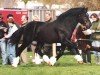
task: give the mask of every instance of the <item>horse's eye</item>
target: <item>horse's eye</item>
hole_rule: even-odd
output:
[[[80,14],[79,17],[81,16]]]
[[[84,16],[81,14],[79,14],[79,17]]]

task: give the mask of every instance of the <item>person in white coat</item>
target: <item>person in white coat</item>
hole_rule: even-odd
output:
[[[14,23],[14,19],[12,14],[8,14],[7,17],[7,18],[8,31],[7,35],[4,36],[5,39],[7,39],[7,57],[9,60],[12,66],[17,67],[15,64],[14,58],[16,57],[15,45],[13,45],[9,42],[10,40],[9,39],[16,30],[18,30],[18,28],[16,24]]]

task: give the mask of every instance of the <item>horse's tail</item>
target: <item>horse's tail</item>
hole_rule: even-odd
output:
[[[22,35],[23,35],[24,27],[19,28],[17,31],[14,32],[10,38],[10,42],[13,44],[18,44],[20,40]]]

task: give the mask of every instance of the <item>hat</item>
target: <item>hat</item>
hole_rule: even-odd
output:
[[[8,14],[7,17],[7,18],[12,17],[14,16],[12,14]]]
[[[3,19],[2,13],[1,15],[0,13],[0,18]]]

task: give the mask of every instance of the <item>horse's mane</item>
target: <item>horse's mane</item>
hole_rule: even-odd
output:
[[[83,7],[78,7],[80,8],[72,8],[58,16],[57,20],[62,21],[63,20],[68,16],[74,16],[78,14],[85,13],[87,12],[87,8]]]

